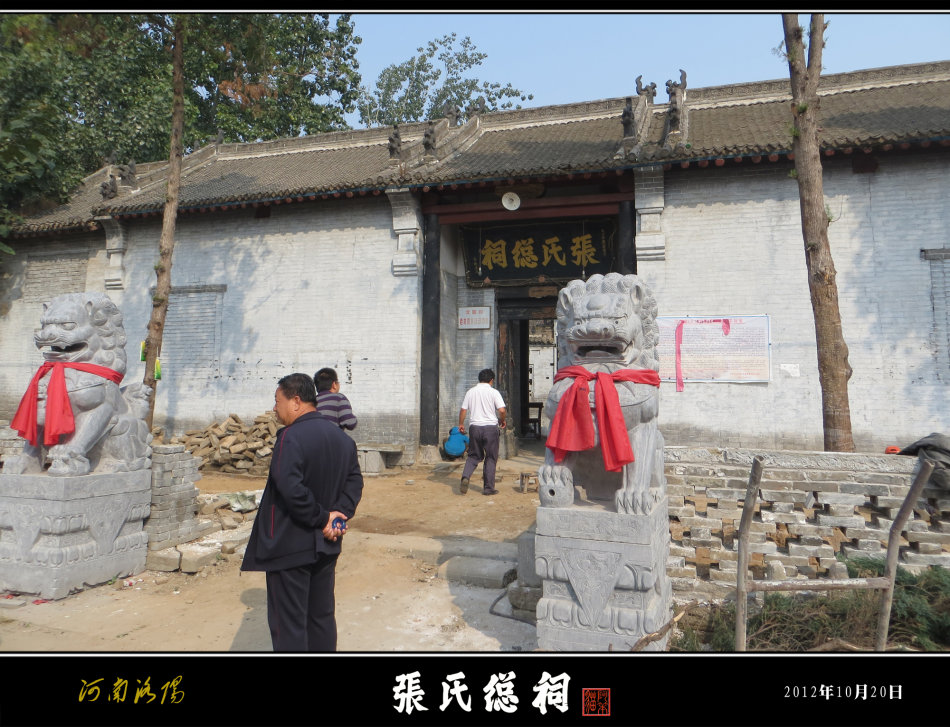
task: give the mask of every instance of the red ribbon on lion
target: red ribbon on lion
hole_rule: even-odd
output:
[[[593,448],[595,441],[593,419],[589,404],[589,381],[596,379],[595,404],[602,451],[606,470],[616,472],[635,459],[624,420],[615,383],[621,381],[647,384],[659,387],[660,379],[657,372],[649,369],[622,369],[609,374],[604,372],[594,373],[581,366],[571,366],[560,369],[554,377],[555,382],[573,376],[574,381],[559,403],[546,445],[554,454],[555,462],[561,462],[570,451],[582,451]]]
[[[75,427],[74,417],[66,386],[64,368],[70,368],[94,374],[112,381],[117,384],[122,381],[124,374],[103,366],[93,364],[45,361],[40,367],[28,386],[10,426],[33,446],[37,445],[37,414],[39,381],[52,369],[52,373],[47,390],[46,414],[44,428],[44,445],[49,446],[57,444],[60,436],[72,433]]]

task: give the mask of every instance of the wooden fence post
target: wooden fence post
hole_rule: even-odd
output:
[[[746,652],[747,600],[747,572],[749,559],[748,548],[749,532],[758,495],[764,460],[761,456],[756,456],[753,461],[743,507],[739,530],[737,576],[735,644],[735,652]]]
[[[886,560],[886,576],[888,583],[882,594],[876,638],[875,651],[885,651],[894,592],[896,576],[900,534],[934,468],[934,461],[921,457],[920,462],[920,467],[909,492],[896,517],[892,524],[889,536]]]

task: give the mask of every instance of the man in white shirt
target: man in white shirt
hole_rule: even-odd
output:
[[[466,415],[470,414],[469,442],[468,455],[462,474],[460,489],[461,495],[467,493],[471,477],[480,462],[484,458],[483,481],[483,495],[496,495],[495,482],[495,473],[499,447],[499,428],[504,429],[506,425],[506,408],[502,396],[492,385],[494,381],[494,372],[490,369],[484,369],[478,373],[478,384],[467,391],[464,397],[459,415],[459,431],[464,434]]]

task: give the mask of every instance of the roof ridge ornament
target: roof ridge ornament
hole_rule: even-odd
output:
[[[652,104],[656,91],[656,83],[652,83],[647,86],[642,85],[642,74],[636,78],[637,97],[635,102],[632,96],[626,97],[626,102],[621,115],[621,121],[623,125],[623,138],[621,145],[614,158],[619,159],[630,159],[637,160],[641,156],[644,139],[649,126],[649,108]]]
[[[466,112],[469,120],[486,112],[486,102],[484,96],[479,96],[475,101],[467,107]]]
[[[402,160],[402,141],[398,123],[393,123],[393,131],[388,140],[389,162],[389,166],[397,166]]]
[[[430,119],[427,124],[423,137],[424,160],[435,159],[436,157],[436,150],[437,138],[435,126],[435,122]]]
[[[648,86],[643,86],[641,82],[642,74],[636,77],[636,88],[638,96],[647,96],[647,102],[652,104],[657,92],[656,89],[657,87],[655,82],[650,83]]]
[[[99,190],[103,200],[112,199],[116,197],[118,193],[118,188],[116,176],[112,172],[110,167],[106,180],[101,183],[99,187]]]
[[[460,113],[459,107],[450,100],[445,102],[442,109],[443,116],[448,120],[449,127],[453,128],[457,126]]]
[[[662,147],[668,154],[676,150],[685,150],[688,130],[688,115],[686,105],[686,72],[680,68],[680,80],[677,84],[671,80],[666,81],[666,88],[669,95],[669,106],[665,137]]]

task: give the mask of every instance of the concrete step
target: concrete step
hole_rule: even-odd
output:
[[[418,536],[367,533],[351,530],[344,537],[344,554],[347,548],[380,548],[399,553],[439,567],[438,574],[442,579],[485,588],[502,589],[517,578],[518,543],[484,541],[476,538],[456,537],[431,538]]]
[[[478,587],[494,589],[504,589],[517,578],[517,562],[513,560],[500,560],[460,555],[450,558],[440,565],[438,572],[440,578],[451,581]]]
[[[466,556],[485,559],[518,562],[518,544],[513,542],[493,542],[467,537],[442,537],[437,539],[422,536],[394,535],[361,532],[351,528],[344,537],[344,551],[349,547],[378,547],[392,550],[437,566],[456,556]]]

